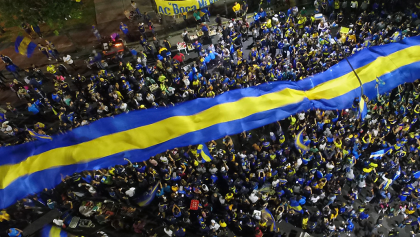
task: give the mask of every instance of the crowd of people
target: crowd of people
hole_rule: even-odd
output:
[[[21,229],[50,209],[58,209],[64,214],[53,223],[69,229],[77,226],[109,226],[115,230],[152,236],[162,231],[156,226],[165,226],[163,230],[168,236],[227,236],[230,231],[240,236],[285,236],[281,229],[271,228],[273,221],[260,213],[264,210],[270,210],[276,222],[284,220],[308,232],[328,235],[351,234],[357,223],[365,235],[382,234],[378,230],[385,218],[403,215],[403,220],[388,235],[397,235],[400,228],[411,226],[416,233],[420,230],[417,210],[420,186],[414,173],[418,170],[419,125],[418,121],[420,87],[417,83],[400,85],[394,91],[368,103],[368,115],[363,122],[358,117],[358,102],[351,108],[341,111],[305,111],[273,124],[207,144],[214,160],[203,163],[196,146],[178,148],[156,156],[142,163],[132,163],[128,160],[122,165],[63,177],[63,182],[56,188],[32,195],[0,213],[0,221]],[[89,76],[70,73],[62,63],[58,68],[50,64],[48,72],[54,75],[52,79],[34,66],[25,70],[25,83],[17,77],[10,86],[22,100],[27,100],[27,112],[19,110],[8,104],[5,113],[0,114],[1,132],[7,137],[1,145],[13,145],[32,140],[25,128],[33,128],[38,134],[49,135],[65,132],[76,127],[86,125],[98,119],[138,109],[147,109],[171,105],[196,98],[211,98],[228,91],[276,81],[296,81],[325,70],[345,57],[371,46],[395,42],[406,37],[418,35],[417,14],[418,4],[410,6],[394,1],[390,3],[362,1],[360,9],[344,1],[314,1],[317,8],[329,17],[318,19],[294,8],[270,16],[262,9],[254,15],[254,21],[249,23],[244,17],[221,27],[221,42],[204,47],[199,41],[190,42],[186,31],[183,39],[193,45],[198,55],[192,65],[185,65],[182,53],[171,56],[169,41],[153,39],[154,48],[145,40],[140,41],[145,51],[131,51],[136,59],[127,62],[121,55],[117,71],[102,63],[98,71]],[[145,207],[138,207],[136,199],[152,191],[157,184],[156,199],[147,207],[149,217],[145,219]],[[309,151],[298,150],[294,145],[295,134],[304,128],[304,142],[310,147]],[[242,45],[251,36],[254,44],[248,56],[243,53]],[[380,160],[370,159],[371,152],[391,148]],[[332,28],[342,26],[344,22],[352,22],[348,32],[343,33]],[[26,112],[30,114],[33,124],[18,125]],[[44,83],[53,83],[54,92],[44,93]],[[371,207],[381,215],[376,221],[370,218]],[[147,65],[147,57],[158,57],[156,65]],[[14,65],[7,56],[2,55],[3,62]],[[197,205],[193,208],[189,207],[192,200]],[[343,220],[340,224],[335,223],[336,218]],[[21,234],[14,229],[9,233]]]

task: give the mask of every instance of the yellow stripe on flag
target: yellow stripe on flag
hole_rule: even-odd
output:
[[[25,55],[27,55],[27,50],[28,46],[31,42],[31,39],[30,39],[26,37],[24,37],[19,46],[18,49],[20,53],[20,54]]]

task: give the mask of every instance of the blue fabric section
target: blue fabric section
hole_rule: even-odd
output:
[[[17,53],[21,53],[19,51],[19,47],[23,39],[23,36],[17,36],[16,40],[15,41],[15,50]]]
[[[37,44],[33,42],[32,42],[28,45],[27,50],[26,54],[28,56],[26,57],[31,57],[33,53],[37,46]]]

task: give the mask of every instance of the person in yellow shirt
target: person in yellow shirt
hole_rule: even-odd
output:
[[[237,2],[235,2],[234,6],[232,8],[237,18],[239,16],[241,7],[239,3]]]
[[[56,75],[56,70],[54,65],[51,64],[47,66],[47,72],[51,73],[52,74]]]
[[[1,212],[0,210],[0,222],[7,221],[11,220],[10,219],[10,216],[4,208]]]

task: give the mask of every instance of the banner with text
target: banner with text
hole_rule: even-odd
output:
[[[220,1],[218,0],[190,0],[172,1],[160,0],[156,0],[157,9],[158,13],[165,15],[171,16],[181,14],[185,12],[193,11],[199,9],[206,7],[207,7],[211,4]]]

